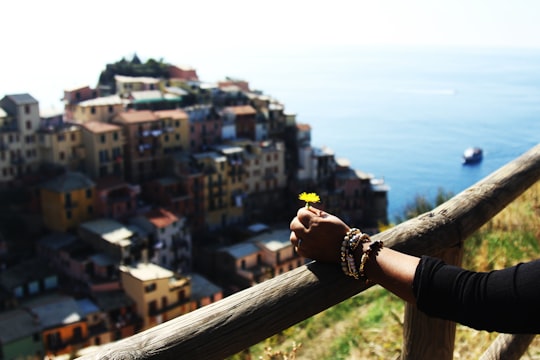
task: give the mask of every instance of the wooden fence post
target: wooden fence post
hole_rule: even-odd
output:
[[[516,335],[504,334],[500,334],[480,358],[480,360],[519,360],[525,352],[536,335],[532,334],[522,334]]]
[[[450,321],[432,318],[417,310],[416,306],[407,303],[405,309],[403,335],[403,342],[401,360],[420,359],[426,359],[449,360],[453,359],[454,346],[455,340],[456,323]],[[444,260],[446,263],[454,265],[461,265],[463,250],[463,246],[456,246],[445,250],[436,256]]]

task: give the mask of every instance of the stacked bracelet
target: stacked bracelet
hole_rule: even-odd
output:
[[[365,266],[370,257],[377,254],[383,246],[383,242],[379,240],[372,242],[369,235],[362,233],[358,228],[351,228],[344,237],[341,247],[341,267],[345,275],[350,276],[356,279],[365,279],[366,283],[368,281],[365,276]],[[367,249],[363,250],[358,269],[355,263],[354,252],[360,244],[370,243]]]
[[[355,263],[354,252],[360,244],[371,242],[370,238],[367,234],[363,234],[360,230],[356,228],[351,228],[344,237],[341,247],[341,261],[342,271],[348,276],[354,277],[356,279],[360,279],[363,275],[363,267],[361,268],[362,272],[359,272]]]

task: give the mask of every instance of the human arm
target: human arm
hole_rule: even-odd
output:
[[[312,206],[308,208],[301,208],[291,223],[291,241],[301,256],[327,263],[340,263],[340,249],[343,238],[351,228],[337,217],[315,208]],[[365,272],[367,279],[384,287],[401,298],[412,303],[416,302],[412,285],[417,266],[420,259],[388,248],[383,247],[376,256],[371,256],[366,263]],[[362,246],[355,250],[355,262],[359,265],[362,254]],[[302,238],[301,246],[297,245]]]
[[[401,298],[417,306],[422,311],[428,315],[457,322],[477,329],[511,333],[540,333],[540,260],[486,273],[469,271],[456,266],[452,266],[432,257],[424,256],[420,258],[404,254],[388,248],[383,248],[374,256],[370,256],[364,270],[367,279],[384,287]],[[299,254],[305,257],[328,263],[340,263],[340,249],[343,238],[350,229],[341,219],[312,207],[299,209],[297,215],[291,222],[291,241],[296,247]],[[362,246],[355,251],[355,263],[359,264],[362,251]]]

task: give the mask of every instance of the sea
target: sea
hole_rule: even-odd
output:
[[[522,154],[540,142],[540,49],[492,48],[393,47],[387,46],[298,46],[283,48],[276,46],[260,47],[240,46],[208,54],[168,53],[151,55],[173,63],[187,63],[196,68],[201,81],[215,81],[230,77],[247,80],[252,88],[274,97],[283,103],[287,112],[297,114],[297,122],[312,125],[312,146],[330,148],[337,158],[348,158],[352,167],[384,180],[390,189],[388,195],[388,213],[390,221],[403,216],[406,205],[412,204],[418,195],[433,201],[438,192],[457,194]],[[484,149],[484,161],[474,166],[464,166],[461,161],[464,150],[472,145]],[[100,75],[96,70],[95,79]]]
[[[337,158],[348,159],[352,167],[371,174],[376,178],[384,179],[390,189],[388,195],[388,213],[390,222],[403,217],[406,206],[414,203],[416,197],[421,196],[434,203],[438,192],[457,194],[519,156],[540,142],[540,49],[530,49],[370,47],[356,46],[338,46],[329,48],[293,49],[286,53],[249,54],[235,60],[242,63],[242,78],[284,103],[286,111],[297,114],[297,122],[310,124],[312,129],[312,146],[330,148]],[[483,162],[473,166],[461,164],[464,150],[473,146],[481,147],[484,152]]]

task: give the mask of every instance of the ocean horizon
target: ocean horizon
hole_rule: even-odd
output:
[[[261,90],[283,102],[288,112],[297,113],[297,122],[310,124],[312,128],[312,146],[318,147],[325,146],[334,151],[336,158],[348,158],[352,167],[384,179],[390,188],[388,214],[391,222],[403,216],[406,206],[414,202],[416,196],[423,196],[433,202],[439,190],[456,195],[539,143],[540,135],[540,51],[519,49],[423,48],[337,47],[332,51],[321,49],[263,56],[244,60],[244,78],[253,85],[262,84]],[[461,161],[464,150],[472,145],[484,149],[484,161],[472,166],[464,166]]]

